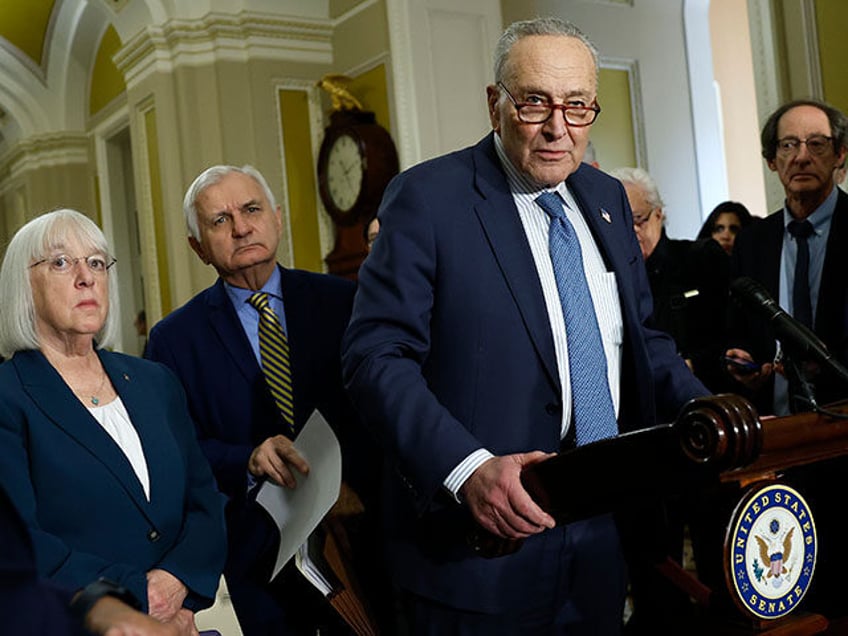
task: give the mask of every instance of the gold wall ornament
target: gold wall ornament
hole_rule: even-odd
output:
[[[362,103],[347,90],[346,85],[353,80],[342,74],[326,74],[316,85],[326,91],[331,97],[333,111],[364,110]]]

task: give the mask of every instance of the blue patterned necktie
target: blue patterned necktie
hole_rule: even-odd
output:
[[[294,423],[291,373],[289,355],[289,345],[278,316],[270,306],[268,300],[268,295],[263,292],[256,292],[247,301],[259,312],[259,342],[261,366],[268,386],[284,420],[289,428],[290,432],[294,433]]]
[[[551,219],[549,233],[549,249],[565,322],[572,398],[572,417],[578,446],[615,436],[617,432],[617,424],[609,388],[606,359],[595,311],[584,270],[581,247],[573,226],[567,218],[560,198],[556,193],[544,192],[535,200]]]

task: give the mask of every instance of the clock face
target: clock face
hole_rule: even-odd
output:
[[[327,157],[326,172],[327,190],[336,208],[341,212],[348,212],[354,207],[360,194],[362,188],[364,172],[364,164],[358,141],[349,134],[343,134],[337,138],[330,149]]]

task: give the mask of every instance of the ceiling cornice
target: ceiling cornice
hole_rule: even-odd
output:
[[[244,12],[237,15],[211,13],[198,20],[172,20],[161,26],[148,26],[125,44],[114,57],[115,64],[124,75],[130,89],[150,74],[156,72],[171,73],[176,67],[206,65],[219,61],[234,61],[241,62],[257,58],[329,64],[332,60],[332,23],[328,20],[293,19],[266,14]]]
[[[89,162],[89,136],[84,133],[66,132],[68,133],[53,133],[34,136],[17,143],[6,152],[0,159],[0,174],[5,174],[12,180],[22,173],[28,172],[41,168],[74,164],[83,164]]]

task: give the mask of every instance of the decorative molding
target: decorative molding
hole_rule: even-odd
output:
[[[748,0],[749,21],[752,47],[752,56],[758,121],[763,122],[785,100],[784,91],[780,80],[782,73],[779,64],[779,56],[775,38],[774,20],[770,0]],[[764,213],[782,206],[785,194],[781,183],[774,177],[764,161],[762,167],[765,189],[767,208]]]
[[[394,89],[392,93],[398,120],[396,138],[401,170],[419,162],[421,158],[421,146],[419,118],[416,97],[415,67],[411,43],[412,37],[408,3],[401,0],[386,0],[386,8],[391,55],[391,75],[394,81]]]
[[[336,27],[366,10],[377,4],[378,0],[366,0],[356,5],[332,20],[332,26]]]
[[[810,93],[813,97],[820,100],[824,98],[823,82],[821,72],[819,44],[819,38],[817,29],[815,5],[814,0],[802,0],[801,5],[802,26],[805,35],[804,41],[806,52],[805,59],[807,63],[807,70]]]
[[[27,69],[42,85],[46,85],[46,72],[44,67],[38,63],[3,36],[0,36],[0,48],[4,51],[11,57]]]
[[[211,13],[198,20],[172,20],[163,25],[149,26],[127,42],[114,57],[115,64],[125,77],[128,88],[132,88],[153,72],[171,73],[179,66],[206,65],[218,61],[230,61],[243,62],[253,58],[258,58],[326,64],[332,64],[332,26],[329,21],[285,18],[267,14],[244,12],[237,15],[217,13]]]
[[[621,6],[634,7],[634,0],[579,0],[582,4],[603,5]]]
[[[320,145],[320,137],[323,130],[323,120],[321,114],[320,93],[315,81],[288,78],[277,80],[274,85],[274,96],[276,105],[277,123],[275,127],[277,135],[278,153],[282,168],[279,177],[282,189],[282,198],[276,202],[281,208],[285,230],[282,240],[286,252],[280,256],[282,261],[290,267],[294,267],[294,249],[291,225],[291,211],[289,205],[285,145],[283,131],[279,120],[281,111],[280,92],[285,90],[305,92],[307,98],[310,133],[310,141],[313,157],[317,159],[317,150]],[[329,239],[326,235],[325,221],[329,224],[329,217],[324,213],[319,213],[318,217],[319,231],[319,241],[323,257],[326,243],[330,245],[328,252],[332,247],[332,227],[329,228]],[[318,204],[318,209],[323,212],[318,194],[316,184],[316,200]]]
[[[90,162],[89,151],[89,137],[84,133],[52,133],[30,137],[14,145],[0,161],[0,174],[6,173],[10,179],[14,179],[24,173],[43,168],[76,164],[86,164]]]
[[[647,154],[644,113],[638,60],[629,58],[600,57],[599,64],[602,69],[619,70],[627,73],[631,104],[631,118],[637,164],[641,168],[649,171]]]
[[[141,246],[141,260],[144,277],[144,288],[145,306],[148,310],[147,318],[150,324],[162,314],[163,298],[160,270],[158,264],[158,250],[167,250],[167,245],[157,245],[153,205],[151,176],[149,170],[149,147],[148,132],[145,120],[146,114],[155,108],[155,102],[151,95],[135,105],[130,117],[135,121],[130,121],[131,129],[135,130],[136,136],[133,140],[133,168],[137,185],[136,190],[137,216]]]

